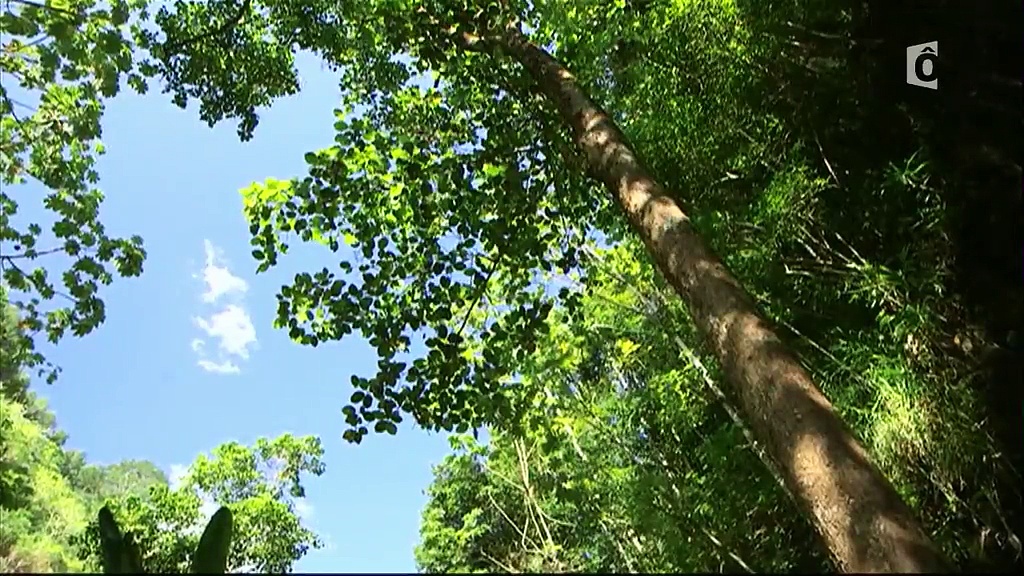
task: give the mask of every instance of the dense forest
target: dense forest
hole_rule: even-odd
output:
[[[309,174],[255,182],[241,192],[256,266],[265,272],[286,259],[290,244],[322,245],[324,268],[299,273],[277,293],[275,326],[306,347],[362,335],[378,352],[378,373],[352,379],[352,397],[337,425],[349,443],[375,433],[395,434],[406,418],[425,429],[451,432],[452,453],[435,468],[415,555],[421,572],[1018,571],[1021,567],[1021,320],[1024,295],[1021,217],[1020,3],[940,0],[359,0],[183,0],[151,7],[146,0],[12,0],[3,7],[0,102],[0,240],[4,295],[0,477],[0,568],[7,572],[90,571],[100,566],[94,513],[104,502],[144,546],[146,571],[183,571],[207,503],[228,505],[238,524],[230,565],[234,571],[283,572],[320,542],[295,513],[304,475],[324,474],[320,440],[286,435],[247,446],[226,443],[196,461],[179,487],[148,461],[97,466],[64,446],[66,438],[28,382],[60,384],[59,369],[40,354],[37,342],[87,336],[105,320],[102,285],[143,273],[144,238],[111,238],[102,225],[100,178],[96,171],[103,103],[126,89],[196,107],[202,122],[236,122],[240,139],[259,138],[259,111],[300,90],[295,54],[312,53],[340,77],[335,144],[305,154]],[[937,91],[905,85],[907,46],[938,40]],[[41,202],[54,218],[51,229],[15,218],[19,204]],[[26,180],[47,188],[44,199],[19,194]]]

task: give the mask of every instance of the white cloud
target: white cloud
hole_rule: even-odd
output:
[[[196,363],[199,367],[208,372],[222,374],[236,374],[241,372],[240,367],[236,364],[228,360],[220,362],[214,362],[207,359],[201,359]]]
[[[212,516],[221,507],[207,497],[203,496],[199,511],[200,518],[199,525],[200,527],[205,528]]]
[[[296,515],[303,521],[308,521],[313,516],[314,508],[305,498],[299,498],[294,501],[294,507]]]
[[[249,359],[251,350],[258,346],[256,331],[244,303],[244,296],[248,289],[248,283],[231,272],[219,249],[208,240],[204,240],[205,264],[201,275],[195,275],[205,283],[205,290],[200,297],[207,308],[213,308],[210,312],[193,318],[193,322],[201,332],[200,337],[193,339],[190,346],[197,356],[197,365],[207,372],[221,374],[235,374],[241,372],[240,361]],[[211,354],[207,352],[207,339],[216,342],[215,351]]]
[[[255,330],[248,312],[239,305],[229,304],[219,312],[215,313],[207,318],[199,317],[194,318],[196,324],[207,336],[219,340],[218,347],[220,351],[229,356],[237,356],[243,359],[249,359],[249,347],[257,342]]]
[[[321,549],[325,552],[334,552],[337,548],[330,534],[325,532],[321,532],[317,535],[319,535],[324,547]]]
[[[180,488],[188,472],[188,466],[177,464],[171,464],[168,476],[169,486],[171,490],[176,490]]]
[[[202,294],[203,302],[214,303],[224,296],[231,294],[244,294],[248,289],[248,284],[242,279],[232,274],[221,256],[222,251],[218,249],[208,240],[204,240],[205,264],[203,271],[203,279],[207,288],[206,292]]]

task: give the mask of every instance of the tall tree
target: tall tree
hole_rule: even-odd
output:
[[[304,496],[303,475],[319,475],[324,471],[320,439],[286,434],[274,439],[260,438],[252,447],[230,442],[216,447],[210,456],[201,456],[192,464],[180,487],[171,487],[165,483],[152,486],[147,500],[134,493],[121,493],[107,500],[122,530],[131,532],[143,555],[143,565],[148,572],[186,573],[206,520],[203,516],[204,503],[230,507],[235,523],[229,560],[229,571],[285,573],[311,549],[321,547],[319,537],[305,526],[296,510],[296,499]],[[79,556],[89,565],[97,567],[101,553],[97,520],[93,520],[87,529],[76,540]]]
[[[307,156],[311,176],[292,182],[271,181],[245,192],[256,258],[267,270],[287,248],[280,233],[294,232],[338,250],[343,239],[362,251],[362,287],[349,285],[326,268],[315,274],[301,274],[279,294],[279,325],[288,327],[294,339],[313,345],[360,330],[380,352],[379,373],[372,379],[353,378],[357,389],[345,410],[351,439],[358,442],[372,421],[377,432],[394,432],[404,410],[424,425],[457,429],[514,416],[509,375],[535,345],[535,334],[556,300],[575,307],[575,296],[567,289],[554,299],[539,285],[540,271],[550,271],[555,261],[567,273],[576,267],[576,240],[596,228],[614,237],[625,232],[608,207],[617,207],[689,309],[691,317],[726,374],[747,421],[780,470],[789,489],[808,514],[841,569],[851,571],[942,571],[945,563],[921,526],[733,275],[694,229],[690,218],[647,169],[611,117],[595,103],[566,67],[522,32],[524,23],[536,30],[539,11],[526,2],[280,2],[183,2],[156,17],[168,37],[155,55],[178,101],[199,98],[201,117],[211,122],[230,116],[241,117],[241,135],[249,137],[257,120],[255,108],[299,89],[292,62],[294,48],[313,50],[342,70],[347,103],[367,106],[366,114],[355,117],[339,110],[337,146]],[[471,311],[488,296],[488,281],[497,274],[516,279],[503,283],[507,311],[479,325],[481,348],[469,350],[462,337]],[[427,354],[409,365],[395,360],[421,326],[432,330]],[[414,74],[432,72],[443,82],[428,90],[408,85]],[[611,192],[611,202],[594,194],[579,175],[583,171]],[[567,147],[564,132],[570,133],[578,154]]]

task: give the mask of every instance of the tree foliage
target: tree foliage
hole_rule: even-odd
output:
[[[217,446],[209,457],[201,456],[193,463],[180,486],[173,488],[165,484],[154,486],[147,501],[135,495],[124,495],[108,504],[121,530],[130,534],[141,552],[144,570],[155,573],[188,573],[205,524],[203,516],[204,501],[231,510],[233,521],[232,544],[228,561],[229,571],[288,572],[295,561],[322,544],[314,533],[302,525],[295,508],[295,498],[304,497],[301,475],[323,473],[322,448],[318,439],[311,437],[296,437],[287,434],[274,439],[260,439],[251,447],[232,442]],[[78,541],[82,559],[94,566],[101,559],[100,527],[94,519]]]
[[[3,39],[0,48],[0,117],[0,276],[20,314],[26,366],[41,368],[52,382],[58,371],[35,350],[33,335],[38,333],[55,343],[68,332],[78,337],[89,333],[105,320],[105,308],[98,290],[118,276],[139,276],[145,255],[140,236],[121,238],[108,233],[99,216],[103,198],[95,165],[97,156],[103,153],[100,122],[105,100],[117,95],[125,81],[139,92],[147,87],[137,62],[137,39],[143,39],[139,18],[146,18],[146,0],[117,0],[102,3],[95,0],[14,0],[4,3],[0,18]],[[38,204],[30,218],[18,215],[25,204]]]
[[[280,292],[278,322],[296,340],[313,346],[357,332],[368,338],[379,354],[379,372],[371,378],[354,378],[356,390],[345,413],[350,428],[345,437],[356,442],[373,427],[376,432],[393,431],[406,412],[427,428],[460,429],[513,416],[504,381],[527,352],[554,301],[539,284],[546,272],[574,267],[577,238],[602,221],[615,228],[604,194],[595,193],[580,173],[544,159],[572,153],[564,135],[551,124],[551,113],[530,95],[528,81],[512,63],[437,52],[443,30],[433,31],[434,11],[455,8],[442,3],[419,10],[397,3],[259,3],[220,40],[187,40],[213,28],[185,23],[208,22],[215,28],[232,23],[216,16],[235,14],[225,2],[187,4],[187,9],[158,16],[172,46],[186,46],[179,54],[164,52],[172,89],[198,97],[204,110],[221,110],[215,119],[233,115],[251,123],[252,104],[227,94],[249,91],[248,62],[257,60],[276,73],[261,79],[255,93],[288,94],[293,84],[275,75],[280,68],[292,78],[291,45],[313,50],[341,69],[346,90],[337,117],[337,146],[306,155],[311,175],[291,182],[267,181],[244,191],[256,258],[265,271],[287,250],[286,236],[318,242],[339,253],[349,243],[355,259],[342,258],[337,268],[300,274]],[[489,279],[505,277],[507,311],[479,328],[466,322],[475,308],[491,299]],[[472,329],[486,334],[485,345],[474,355],[463,346]],[[443,90],[411,81],[431,70],[443,79]],[[414,358],[405,353],[425,336],[426,353]],[[357,104],[366,109],[361,115],[347,113]]]

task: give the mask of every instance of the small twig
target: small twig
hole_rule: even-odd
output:
[[[743,559],[733,552],[725,547],[721,541],[712,534],[707,528],[702,526],[701,529],[704,534],[719,548],[723,551],[738,564],[749,573],[753,574],[755,572]]]
[[[520,573],[520,571],[500,561],[489,554],[485,550],[481,550],[481,554],[493,563],[499,568],[506,572],[511,573]]]
[[[475,299],[467,309],[465,313],[459,328],[455,334],[461,337],[469,321],[471,315],[473,311],[477,306],[486,292],[491,279],[496,271],[502,256],[500,248],[482,284],[479,288]]]
[[[818,137],[816,129],[813,129],[815,141],[823,160],[826,167],[828,171],[834,180],[837,186],[842,186],[826,155]]]
[[[2,263],[5,262],[12,267],[19,273],[26,278],[30,278],[30,276],[23,271],[13,260],[12,257],[4,256],[0,256],[0,270],[2,270]],[[79,303],[79,300],[70,295],[58,290],[54,290],[54,295],[59,296],[76,305]],[[33,286],[38,290],[38,286],[35,286],[35,282],[32,282]]]
[[[516,524],[512,520],[504,510],[497,502],[492,495],[488,493],[488,498],[490,502],[501,515],[516,531],[522,537],[522,544],[525,548],[526,541],[530,539],[526,533]]]
[[[2,258],[7,260],[22,259],[33,259],[37,257],[46,255],[65,251],[67,249],[64,247],[59,247],[41,251],[37,251],[34,256],[30,256],[26,254],[6,255],[2,256]]]

